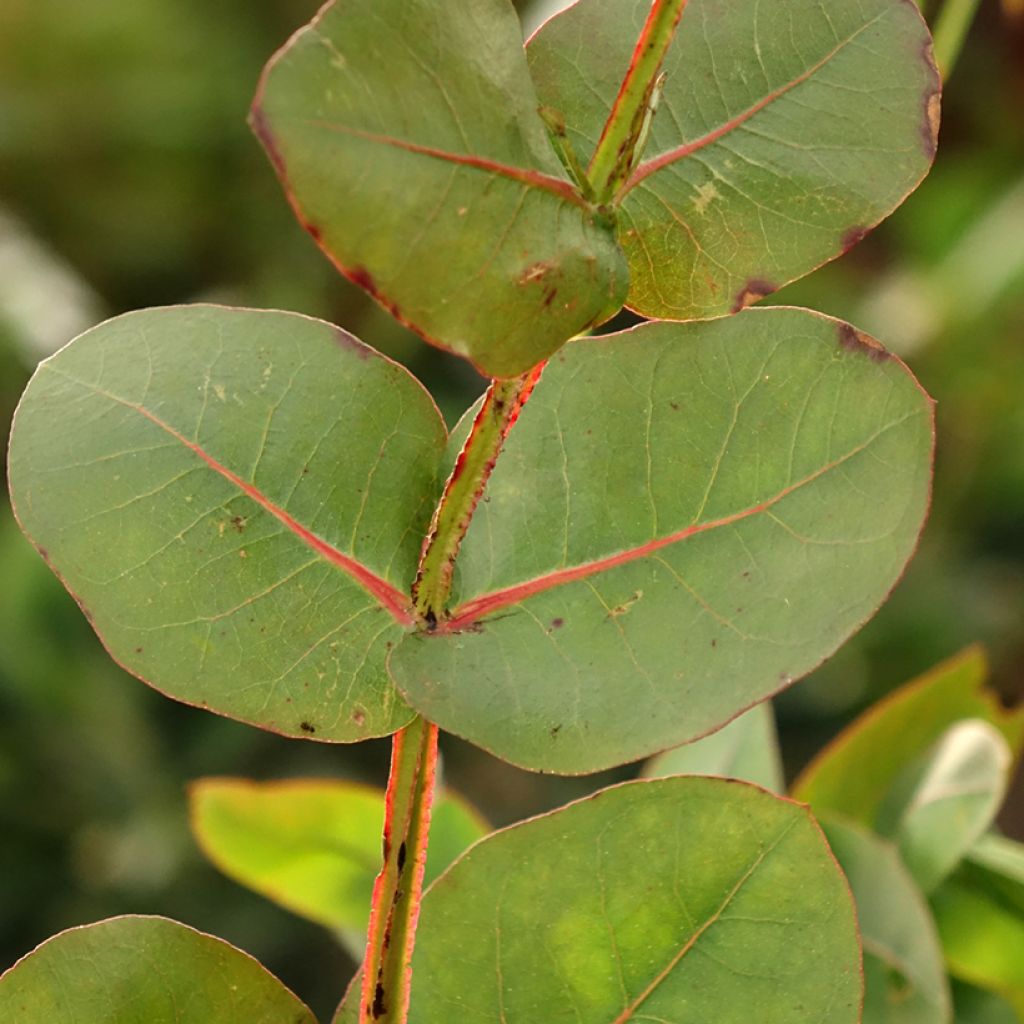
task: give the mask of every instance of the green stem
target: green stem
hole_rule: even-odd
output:
[[[658,74],[672,40],[687,0],[654,0],[650,13],[636,45],[629,68],[608,118],[588,169],[588,177],[597,202],[603,204],[611,201],[627,178],[639,155],[637,143],[642,134],[652,94],[658,79]]]
[[[447,482],[425,542],[417,579],[413,587],[414,608],[430,629],[444,617],[457,553],[507,434],[540,374],[542,363],[522,377],[492,381],[464,447]]]
[[[933,32],[936,61],[944,81],[949,78],[960,54],[978,7],[979,0],[946,0],[936,19]]]
[[[413,945],[422,892],[432,800],[435,787],[438,728],[419,717],[394,736],[387,794],[383,846],[383,866],[375,882],[360,999],[359,1024],[404,1024],[408,1016]]]

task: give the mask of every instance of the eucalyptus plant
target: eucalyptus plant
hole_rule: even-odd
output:
[[[910,890],[911,920],[931,921],[906,872],[937,893],[986,835],[1020,728],[970,720],[953,739],[931,735],[873,828],[896,839],[898,854],[848,817],[819,824],[807,805],[777,796],[765,701],[825,660],[877,610],[906,567],[928,512],[934,437],[931,401],[904,364],[856,327],[801,308],[746,308],[855,245],[920,183],[936,154],[941,86],[926,25],[910,0],[580,0],[523,43],[511,0],[333,0],[270,61],[250,118],[300,221],[341,272],[427,341],[469,359],[490,384],[450,434],[429,394],[408,372],[341,328],[297,314],[200,305],[130,312],[88,331],[39,367],[17,411],[9,464],[17,518],[121,666],[172,698],[299,740],[339,743],[394,736],[387,793],[316,784],[204,780],[192,792],[194,827],[209,855],[239,878],[331,928],[364,962],[335,1019],[354,1023],[720,1021],[847,1024],[890,1007],[888,980],[904,979],[926,1008],[874,1020],[948,1021],[951,1006],[941,961],[916,974],[865,931],[867,1003],[857,916]],[[164,919],[124,917],[64,933],[29,955],[0,980],[0,1008],[19,1022],[308,1022],[312,1015],[258,964],[223,942]],[[439,728],[529,770],[579,775],[677,750],[685,775],[635,780],[495,834],[452,793],[435,800]],[[952,853],[937,855],[934,800],[964,744],[978,755],[986,795]],[[795,791],[824,813],[834,756]],[[731,758],[706,771],[737,734],[736,750],[761,760],[755,786]],[[342,837],[351,857],[316,860],[317,837]],[[626,307],[639,325],[599,334]]]

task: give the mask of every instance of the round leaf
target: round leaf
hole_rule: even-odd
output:
[[[293,994],[251,957],[221,940],[163,918],[125,916],[65,931],[43,943],[0,978],[0,1018],[19,1024],[316,1024],[313,1015]]]
[[[253,123],[303,223],[344,273],[425,338],[471,359],[488,376],[512,376],[526,371],[576,333],[620,309],[628,280],[610,220],[585,201],[569,181],[549,140],[526,64],[518,21],[509,0],[475,0],[470,9],[458,0],[346,0],[326,6],[309,26],[297,33],[268,67],[254,105]]]
[[[767,7],[758,0],[689,0],[664,66],[665,84],[642,163],[627,183],[619,218],[619,235],[630,269],[629,306],[648,317],[691,319],[736,311],[842,253],[900,204],[926,174],[937,148],[940,82],[927,30],[915,4],[906,0],[792,0]],[[582,0],[548,22],[528,44],[530,68],[542,103],[562,113],[572,142],[584,163],[592,156],[650,5],[622,0]]]
[[[431,634],[409,634],[390,657],[389,670],[408,701],[432,721],[523,767],[572,773],[591,771],[640,758],[705,735],[814,668],[872,615],[898,578],[917,541],[928,503],[932,444],[931,403],[904,366],[848,325],[803,310],[771,308],[707,323],[652,323],[617,335],[573,342],[549,363],[507,441],[458,556],[452,617]]]
[[[392,732],[412,717],[388,681],[384,658],[411,620],[406,593],[415,573],[421,540],[434,504],[445,430],[431,399],[408,373],[336,327],[298,315],[197,306],[129,313],[89,331],[40,366],[18,408],[9,459],[12,495],[20,523],[81,605],[115,660],[165,694],[286,735],[348,741]]]

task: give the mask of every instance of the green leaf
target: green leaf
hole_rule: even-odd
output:
[[[752,782],[778,793],[784,791],[784,777],[774,717],[770,702],[766,701],[752,708],[715,733],[689,744],[664,752],[648,762],[643,771],[645,778],[692,774],[728,777]]]
[[[363,958],[374,881],[381,867],[381,841],[384,819],[384,793],[380,790],[342,781],[302,779],[262,783],[239,779],[207,778],[194,783],[189,792],[192,830],[207,857],[227,875],[290,910],[333,929],[357,962]],[[425,881],[429,882],[489,829],[476,812],[450,792],[435,801]]]
[[[644,159],[627,183],[619,218],[619,237],[627,255],[631,281],[628,305],[645,316],[690,319],[736,311],[842,253],[894,210],[921,181],[934,158],[938,128],[940,82],[928,33],[915,5],[907,0],[793,0],[767,8],[757,0],[689,0],[664,67],[666,79]],[[583,0],[549,21],[528,44],[529,65],[542,103],[564,115],[571,143],[585,163],[592,156],[650,4],[617,0]]]
[[[1006,898],[998,878],[977,865],[965,864],[932,895],[932,904],[950,973],[961,980],[998,993],[1013,1006],[1018,1015],[1024,1018],[1024,913]]]
[[[1005,797],[1012,757],[1006,742],[998,731],[988,723],[977,719],[963,721],[950,728],[927,754],[907,768],[895,782],[879,813],[877,831],[895,839],[905,862],[920,886],[929,893],[954,869],[961,859],[990,826]]]
[[[620,309],[627,287],[626,267],[610,220],[585,201],[567,177],[549,139],[526,64],[518,19],[509,0],[475,0],[470,9],[458,0],[347,0],[328,6],[270,62],[255,102],[252,121],[301,220],[340,269],[426,339],[469,358],[488,376],[513,376],[544,359],[568,338]]]
[[[287,989],[251,957],[223,941],[164,918],[124,916],[62,932],[39,946],[0,978],[0,1018],[19,1024],[316,1024],[312,1013]]]
[[[167,695],[286,735],[348,742],[393,731],[412,717],[388,681],[384,658],[411,621],[407,593],[435,496],[446,431],[430,398],[408,373],[334,326],[297,315],[197,306],[129,313],[89,331],[39,367],[17,412],[9,462],[12,492],[20,523],[81,605],[117,662]]]
[[[951,1020],[950,996],[935,926],[924,899],[893,846],[859,827],[831,816],[822,822],[831,847],[848,879],[855,898],[864,951],[865,997],[863,1024],[945,1024]]]
[[[954,1019],[956,1024],[1021,1024],[1021,1019],[1010,1004],[997,995],[957,981],[953,987],[955,1010]]]
[[[1009,903],[1017,907],[1020,914],[1024,917],[1024,844],[991,832],[978,841],[966,856],[968,864],[973,865],[994,884]]]
[[[860,1020],[860,956],[850,893],[812,817],[804,808],[736,781],[691,777],[627,783],[490,836],[468,851],[434,884],[423,901],[416,948],[410,1024],[448,1024],[452,1021],[501,1021],[505,1024],[617,1024],[755,1021],[761,1024],[854,1024]],[[358,999],[347,999],[336,1020],[351,1022]]]
[[[453,617],[431,634],[408,635],[391,655],[389,669],[406,698],[429,719],[520,766],[570,773],[598,770],[702,737],[811,670],[872,615],[895,582],[914,548],[928,502],[932,434],[931,403],[904,366],[848,325],[802,310],[770,308],[707,323],[652,323],[616,335],[573,342],[551,360],[509,438],[466,536],[456,567]]]
[[[979,718],[995,725],[1017,755],[1024,744],[1024,708],[1011,712],[1002,707],[996,694],[985,687],[989,669],[982,650],[973,646],[909,683],[869,709],[841,733],[803,772],[794,787],[794,796],[820,809],[831,809],[873,828],[882,803],[898,775],[938,741],[948,728],[964,718]]]

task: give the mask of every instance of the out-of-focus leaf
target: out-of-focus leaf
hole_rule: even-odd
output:
[[[861,986],[858,946],[850,892],[807,809],[736,781],[688,777],[626,783],[493,835],[477,844],[438,879],[424,898],[413,964],[414,978],[410,1024],[450,1024],[454,1021],[500,1021],[506,1024],[618,1024],[756,1021],[760,1024],[852,1024],[859,1021]],[[339,1011],[338,1022],[354,1021],[359,999],[349,998]]]
[[[664,66],[666,78],[643,160],[625,187],[618,229],[630,269],[629,305],[645,316],[685,319],[722,315],[755,301],[846,250],[903,201],[926,174],[934,156],[938,129],[940,85],[926,28],[914,4],[901,0],[789,0],[768,9],[757,0],[689,0]],[[621,0],[583,0],[547,22],[528,44],[529,63],[542,103],[564,115],[570,138],[585,165],[594,151],[651,4]]]
[[[830,815],[822,821],[828,840],[847,877],[854,894],[864,950],[865,994],[863,1024],[945,1024],[952,1020],[949,990],[935,926],[923,897],[892,844],[851,823]]]
[[[990,826],[1005,797],[1012,756],[1005,740],[995,727],[980,719],[963,721],[950,728],[927,754],[906,769],[896,781],[878,813],[877,830],[895,840],[909,869],[923,890],[929,892],[950,873]]]
[[[247,780],[210,778],[196,782],[190,789],[191,826],[206,856],[228,876],[293,911],[333,929],[357,961],[363,957],[374,880],[381,867],[381,840],[384,818],[384,792],[376,789],[342,781],[305,779],[259,783]],[[446,793],[435,802],[425,880],[427,884],[488,829],[477,813],[458,797]]]
[[[803,772],[793,787],[794,796],[820,809],[831,809],[873,828],[882,803],[897,777],[936,742],[947,729],[962,719],[979,718],[994,724],[1017,755],[1024,740],[1024,709],[1007,711],[995,694],[985,687],[989,669],[981,648],[971,647],[909,683],[869,709],[841,733]]]
[[[775,792],[782,792],[784,785],[783,771],[774,717],[770,701],[765,701],[746,712],[715,733],[686,745],[664,752],[648,762],[642,774],[648,778],[691,774],[729,777],[755,783]]]
[[[253,958],[221,940],[165,918],[125,916],[65,931],[43,943],[0,978],[0,1020],[16,1024],[316,1024],[314,1017],[298,999]]]
[[[412,715],[392,688],[384,658],[410,622],[408,592],[433,504],[446,431],[431,398],[407,372],[335,326],[298,315],[200,305],[144,311],[116,318],[90,331],[41,364],[19,405],[9,458],[12,495],[21,525],[81,605],[117,662],[167,695],[289,736],[350,742],[394,731]]]
[[[345,0],[327,5],[310,25],[297,34],[269,65],[253,108],[253,123],[303,223],[342,271],[423,337],[467,357],[490,377],[522,374],[578,332],[620,309],[627,287],[626,267],[610,219],[584,200],[565,173],[549,139],[523,53],[519,23],[509,0]]]
[[[424,717],[522,767],[572,773],[592,771],[638,759],[706,734],[810,671],[867,620],[884,600],[914,549],[928,502],[932,440],[932,404],[905,367],[847,324],[802,310],[760,309],[701,324],[651,323],[615,335],[572,342],[550,361],[509,437],[458,555],[451,617],[430,634],[406,635],[388,662],[396,685]]]
[[[954,982],[953,987],[954,1009],[954,1024],[1021,1024],[1022,1019],[1010,1004],[996,994],[962,982]]]

